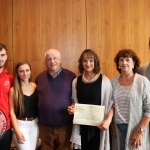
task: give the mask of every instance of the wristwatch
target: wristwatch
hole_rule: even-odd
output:
[[[145,129],[144,128],[140,128],[141,133],[142,132],[145,132]]]

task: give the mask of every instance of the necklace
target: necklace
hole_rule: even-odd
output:
[[[87,80],[85,77],[85,71],[82,76],[82,78],[85,82],[90,83],[94,82],[97,78],[98,76],[98,74],[95,75],[91,80]]]

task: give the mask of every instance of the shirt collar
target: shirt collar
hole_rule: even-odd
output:
[[[61,73],[62,69],[63,68],[60,68],[57,73],[53,76],[49,73],[53,78],[55,78]]]

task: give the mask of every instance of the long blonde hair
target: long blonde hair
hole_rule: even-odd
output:
[[[17,116],[17,118],[21,118],[24,112],[24,98],[23,91],[22,91],[20,78],[18,76],[18,68],[22,65],[27,64],[30,68],[31,71],[31,65],[26,61],[21,61],[23,62],[18,62],[15,67],[14,72],[14,79],[13,83],[14,93],[14,98],[15,112]],[[31,77],[30,75],[29,82],[31,81]]]

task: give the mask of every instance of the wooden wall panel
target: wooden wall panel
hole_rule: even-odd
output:
[[[123,0],[122,1],[116,0],[114,4],[112,1],[111,18],[111,22],[112,26],[111,29],[112,33],[111,44],[112,48],[111,51],[112,51],[111,55],[112,65],[109,67],[113,68],[109,74],[111,77],[111,78],[119,73],[118,72],[116,69],[116,66],[114,62],[114,59],[118,51],[125,48],[130,48],[130,38],[131,38],[129,33],[130,31],[130,16],[129,5],[129,1]]]
[[[110,78],[114,75],[114,71],[116,74],[115,67],[113,60],[114,54],[116,50],[117,41],[115,37],[118,35],[118,17],[116,11],[116,1],[100,0],[102,1],[96,0],[92,0],[94,1],[87,0],[87,38],[88,48],[91,48],[96,51],[100,58],[101,64],[101,73],[105,74]]]
[[[131,40],[132,45],[140,58],[141,62],[141,64],[143,64],[150,60],[150,56],[149,45],[150,27],[150,10],[148,8],[149,4],[150,6],[150,1],[148,0],[144,0],[142,1],[134,2],[133,0],[131,4],[130,3],[131,9],[134,13],[131,13],[131,27],[132,41]]]
[[[144,1],[131,1],[130,4],[130,26],[131,42],[131,46],[138,55],[139,56],[141,60],[146,59],[147,59],[144,53],[145,50],[147,50],[147,44],[144,42],[148,41],[148,38],[146,37],[147,27],[145,26],[146,24],[147,17],[146,19],[145,15],[146,17],[145,2],[147,1],[142,0]]]
[[[112,1],[106,0],[92,0],[94,1],[87,0],[87,42],[88,48],[92,48],[97,52],[100,57],[101,63],[101,72],[107,75],[110,79],[114,76],[118,74],[115,67],[113,60],[118,50],[125,48],[130,48],[134,50],[137,54],[141,60],[141,63],[146,62],[150,59],[150,53],[148,50],[148,42],[150,30],[150,11],[148,7],[150,3],[148,0],[141,0],[137,1],[133,0],[110,0]]]
[[[14,16],[13,22],[14,26],[14,34],[13,38],[14,46],[13,48],[15,52],[14,59],[15,65],[19,61],[26,60],[30,62],[32,66],[33,74],[33,81],[38,74],[45,69],[45,64],[44,55],[45,51],[51,48],[56,48],[61,52],[62,58],[62,66],[71,70],[78,74],[77,63],[77,57],[80,53],[85,47],[85,20],[82,18],[85,18],[85,8],[84,1],[74,0],[73,1],[67,0],[22,0],[20,1],[14,0],[13,5],[14,12],[13,16]]]
[[[49,49],[50,48],[54,48],[58,49],[61,53],[62,59],[62,66],[71,70],[75,72],[76,73],[78,73],[77,65],[77,61],[80,54],[83,49],[85,49],[86,39],[85,41],[86,37],[85,30],[86,32],[85,23],[85,5],[84,1],[76,0],[56,0],[52,1],[46,0],[43,4],[43,16],[42,14],[43,22],[43,45],[45,50]]]
[[[117,1],[112,1],[106,0],[108,1],[102,1],[101,6],[100,13],[102,14],[101,17],[101,28],[100,26],[102,33],[102,40],[103,46],[101,48],[103,52],[101,56],[102,68],[102,73],[103,73],[110,78],[114,75],[114,71],[116,73],[114,61],[114,54],[116,53],[117,45],[118,45],[116,37],[118,36],[118,13],[116,13],[117,9]]]
[[[142,64],[150,60],[150,52],[148,44],[150,35],[150,0],[140,0],[138,1],[132,0],[62,0],[11,0],[0,0],[0,6],[2,6],[0,10],[0,17],[4,19],[0,19],[0,30],[2,34],[0,34],[0,42],[3,42],[8,47],[9,59],[6,67],[12,72],[13,63],[14,65],[19,61],[26,60],[31,63],[33,70],[33,80],[35,79],[36,75],[46,68],[44,60],[44,52],[50,48],[56,48],[62,53],[62,66],[71,70],[78,74],[78,59],[82,51],[86,48],[91,48],[97,52],[101,61],[101,72],[107,75],[110,79],[114,76],[118,74],[115,67],[113,60],[118,50],[125,48],[131,48],[137,53],[141,60]]]
[[[144,25],[144,29],[143,29],[145,32],[145,43],[144,41],[145,49],[144,47],[143,52],[145,55],[143,59],[142,57],[141,63],[143,64],[149,61],[150,61],[150,11],[149,7],[150,5],[150,1],[148,0],[143,1],[146,2],[144,4],[145,8],[144,9],[146,12],[144,17],[146,18],[145,24]]]
[[[21,1],[14,0],[13,3],[13,42],[14,60],[14,64],[18,63],[17,62],[26,60],[27,61],[31,64],[32,68],[32,70],[33,80],[34,80],[36,75],[42,70],[42,67],[44,70],[44,64],[42,61],[43,50],[42,47],[42,41],[41,22],[42,24],[41,15],[41,0],[19,0]]]
[[[86,41],[87,37],[86,28],[86,18],[85,1],[83,0],[72,0],[72,4],[70,13],[71,13],[72,22],[71,27],[72,25],[71,39],[72,41],[69,46],[71,52],[70,59],[70,69],[74,71],[77,74],[79,74],[78,69],[78,60],[83,50],[86,49]]]
[[[145,20],[145,24],[142,26],[144,26],[144,30],[143,28],[145,38],[143,51],[141,52],[145,55],[144,56],[141,60],[142,65],[143,64],[149,61],[150,59],[150,9],[148,9],[150,5],[150,1],[148,0],[144,0],[144,8],[145,12],[144,16]]]
[[[8,55],[8,59],[5,66],[9,71],[12,75],[13,71],[13,59],[12,42],[12,0],[0,0],[0,43],[4,43],[2,44],[6,45],[8,52],[7,51]]]

